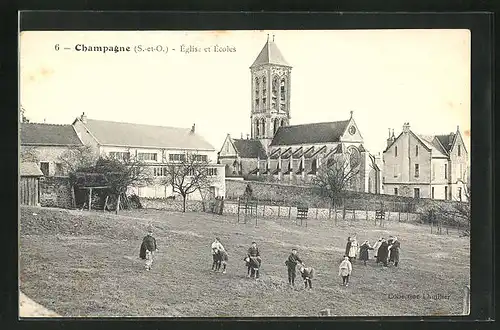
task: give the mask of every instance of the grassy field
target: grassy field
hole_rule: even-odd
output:
[[[320,310],[330,308],[334,314],[343,316],[442,315],[460,314],[462,310],[463,287],[469,282],[469,240],[456,235],[442,236],[431,234],[428,227],[394,222],[382,229],[362,221],[335,226],[329,221],[311,221],[306,229],[291,223],[280,224],[279,220],[261,219],[257,228],[254,223],[237,224],[235,215],[221,216],[197,213],[175,213],[152,210],[123,211],[120,215],[92,212],[30,207],[21,207],[20,234],[20,272],[21,290],[30,298],[63,316],[88,316],[97,317],[114,316],[205,317],[226,316],[231,317],[274,316],[317,316]],[[344,250],[346,238],[350,233],[357,233],[358,240],[369,239],[371,243],[380,236],[396,235],[401,241],[400,267],[381,268],[371,259],[366,267],[354,261],[350,287],[343,287],[338,276],[338,266]],[[284,262],[293,246],[299,249],[299,254],[306,264],[315,267],[317,273],[311,290],[304,290],[300,280],[295,290],[288,287]],[[149,223],[154,224],[159,250],[152,271],[146,272],[138,256],[140,243]],[[246,278],[246,269],[242,260],[250,243],[255,240],[258,244],[263,258],[261,281]],[[215,236],[219,237],[229,253],[228,272],[224,274],[211,272],[210,244]],[[407,298],[410,293],[420,297]]]

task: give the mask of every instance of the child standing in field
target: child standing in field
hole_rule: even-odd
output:
[[[212,254],[213,258],[212,270],[217,272],[220,268],[221,264],[221,255],[220,251],[224,251],[225,250],[223,246],[220,242],[219,238],[216,237],[214,241],[211,245]]]
[[[157,247],[156,240],[153,236],[153,227],[149,225],[147,235],[144,237],[140,248],[140,258],[146,260],[145,264],[145,268],[148,272],[151,268],[153,261],[155,252],[159,251],[158,250]]]
[[[343,281],[343,284],[341,285],[348,286],[349,278],[350,275],[352,271],[352,265],[350,261],[348,256],[344,256],[344,260],[340,263],[339,268],[339,276],[341,276]]]
[[[305,288],[307,289],[309,285],[309,288],[312,289],[312,279],[314,275],[314,268],[310,267],[305,267],[305,265],[303,264],[301,264],[299,270],[303,279],[305,284]]]

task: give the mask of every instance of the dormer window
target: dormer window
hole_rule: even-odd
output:
[[[458,155],[460,158],[461,154],[461,145],[458,145]]]

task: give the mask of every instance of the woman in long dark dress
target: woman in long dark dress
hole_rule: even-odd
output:
[[[386,240],[384,238],[377,252],[377,256],[378,262],[382,262],[385,267],[387,267],[388,249],[388,244]]]
[[[399,240],[395,237],[394,237],[392,245],[390,247],[390,251],[391,251],[390,255],[391,261],[393,261],[396,268],[398,266],[399,260],[399,256],[400,244]]]
[[[349,256],[349,252],[351,248],[351,237],[349,237],[348,236],[347,241],[345,252],[345,256]]]
[[[369,258],[369,250],[373,250],[373,248],[369,245],[369,241],[367,240],[366,239],[360,247],[360,250],[359,259],[363,261],[365,266],[366,266],[366,262]]]

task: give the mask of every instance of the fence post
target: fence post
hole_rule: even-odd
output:
[[[398,203],[398,222],[401,222],[401,205],[402,204]]]
[[[365,204],[366,217],[366,221],[368,221],[368,206],[369,205]]]
[[[240,209],[240,199],[238,196],[237,203],[238,201],[237,210],[237,218],[239,224]]]
[[[288,218],[291,219],[291,205],[289,205],[289,207]]]
[[[335,225],[337,225],[337,209],[335,201],[334,204],[334,210],[335,214],[334,217],[335,221]]]
[[[316,221],[318,218],[318,214],[319,208],[318,210],[318,206],[316,203]]]
[[[328,220],[332,219],[331,218],[331,202],[330,202],[328,210]]]
[[[346,210],[345,209],[345,203],[343,203],[343,221],[345,221]]]

